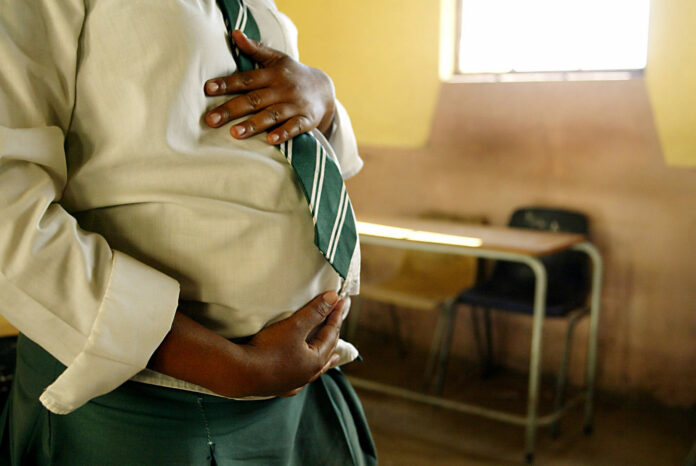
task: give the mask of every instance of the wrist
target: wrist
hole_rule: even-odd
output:
[[[229,398],[242,398],[250,396],[258,396],[263,394],[260,388],[263,384],[264,371],[261,359],[252,345],[231,343],[226,352],[226,362],[223,366],[223,374],[218,380],[218,387],[212,391]]]

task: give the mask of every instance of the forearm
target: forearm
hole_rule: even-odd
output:
[[[199,324],[179,311],[177,311],[171,329],[149,361],[148,367],[164,374],[199,385],[221,395],[229,397],[242,397],[252,395],[254,391],[253,383],[255,378],[252,373],[251,361],[242,346],[233,343]]]
[[[164,374],[199,385],[226,397],[273,396],[286,394],[316,379],[338,361],[338,355],[334,355],[342,322],[344,301],[338,299],[336,292],[330,290],[315,298],[288,318],[268,326],[252,337],[248,343],[240,345],[231,342],[195,322],[178,310],[175,316],[171,329],[149,361],[148,367]]]

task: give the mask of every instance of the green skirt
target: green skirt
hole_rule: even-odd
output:
[[[25,465],[177,465],[373,465],[377,463],[375,449],[362,408],[357,396],[340,370],[332,369],[294,397],[255,401],[239,401],[128,381],[114,391],[94,399],[69,415],[55,415],[44,408],[38,401],[41,392],[64,370],[64,366],[30,339],[20,335],[17,348],[17,367],[10,397],[0,420],[0,464]]]

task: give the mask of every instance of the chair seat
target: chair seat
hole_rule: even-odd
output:
[[[528,314],[533,314],[534,289],[527,287],[521,289],[512,287],[508,284],[495,281],[489,281],[464,291],[458,297],[456,303],[465,304],[487,308],[493,308],[507,311]],[[547,289],[546,310],[546,315],[550,317],[558,317],[563,316],[575,309],[582,307],[585,302],[585,290],[580,287],[569,285],[555,284]]]

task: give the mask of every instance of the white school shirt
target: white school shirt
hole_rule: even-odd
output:
[[[107,0],[0,0],[0,314],[68,367],[41,396],[41,402],[54,413],[68,413],[94,397],[109,392],[128,379],[200,391],[206,390],[143,368],[170,328],[180,298],[205,303],[192,311],[192,317],[225,337],[248,336],[287,316],[327,289],[358,292],[359,246],[344,284],[313,244],[313,225],[307,204],[291,167],[277,149],[266,143],[264,134],[240,142],[229,135],[229,125],[214,130],[203,123],[203,113],[231,97],[206,98],[202,89],[206,79],[232,74],[236,68],[229,50],[223,18],[215,0],[153,0],[138,2]],[[266,44],[298,58],[296,29],[271,0],[246,0]],[[350,121],[343,107],[337,103],[336,126],[328,142],[315,130],[341,168],[345,179],[362,167]]]

